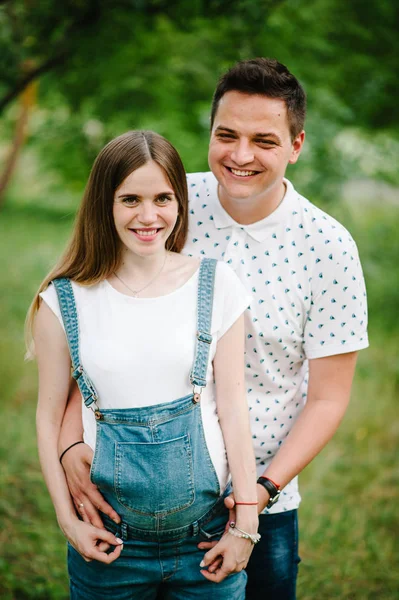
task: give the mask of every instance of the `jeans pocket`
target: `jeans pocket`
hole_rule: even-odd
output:
[[[227,510],[220,514],[219,514],[206,523],[200,527],[199,532],[202,541],[214,541],[219,540],[222,536],[225,530],[228,519],[228,512]]]
[[[115,491],[119,502],[131,511],[149,516],[161,516],[180,511],[192,505],[195,499],[192,454],[189,435],[162,442],[120,442],[115,444]]]

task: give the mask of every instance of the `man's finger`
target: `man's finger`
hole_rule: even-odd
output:
[[[200,542],[197,546],[199,549],[204,550],[209,550],[213,548],[218,542],[219,541],[211,541],[209,542]]]
[[[95,527],[100,528],[98,529],[104,528],[104,525],[102,520],[97,510],[92,504],[88,498],[87,497],[85,504],[85,513],[88,519],[88,522]]]
[[[224,504],[226,508],[230,510],[234,508],[235,506],[235,501],[234,496],[233,494],[229,494],[224,500]]]
[[[78,514],[84,522],[89,523],[90,525],[91,522],[86,510],[85,503],[80,500],[74,500],[75,507]]]
[[[106,501],[95,485],[91,484],[86,493],[92,505],[90,510],[91,514],[94,512],[100,511],[110,517],[114,522],[119,524],[121,520],[117,513]]]

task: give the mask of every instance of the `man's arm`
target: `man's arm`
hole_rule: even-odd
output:
[[[313,459],[326,445],[337,429],[343,417],[348,406],[357,357],[357,352],[350,353],[309,360],[309,381],[307,402],[289,434],[263,475],[278,483],[282,489],[310,463]],[[269,500],[269,496],[264,487],[258,484],[257,488],[258,500],[258,512],[262,513]],[[234,496],[231,495],[225,499],[225,505],[230,511],[230,519],[234,520],[235,511]],[[202,542],[197,546],[201,549],[207,550],[216,544],[212,542]],[[217,568],[218,564],[211,568]]]
[[[67,452],[73,452],[73,448],[70,450],[66,450],[73,444],[79,441],[83,441],[83,427],[81,411],[81,396],[76,382],[72,378],[66,409],[63,417],[61,429],[58,442],[59,457],[66,449],[65,459]]]
[[[325,446],[335,433],[343,417],[348,406],[357,357],[357,352],[352,352],[332,356],[309,360],[309,378],[307,402],[289,434],[270,464],[263,474],[279,484],[282,488],[298,474],[302,471]],[[259,511],[263,510],[269,500],[267,492],[262,486],[258,485]]]
[[[107,503],[97,488],[90,480],[90,471],[93,455],[92,449],[87,444],[79,444],[69,448],[62,458],[62,465],[64,469],[70,493],[74,503],[84,521],[88,522],[99,528],[104,527],[99,514],[99,510],[106,514],[117,523],[121,522],[120,518],[113,508]],[[58,444],[59,456],[75,442],[83,440],[82,403],[80,392],[74,381],[69,392],[68,401],[62,423]]]

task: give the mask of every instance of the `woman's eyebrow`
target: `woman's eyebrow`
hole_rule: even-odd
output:
[[[139,198],[140,196],[136,194],[132,193],[122,193],[117,195],[118,198],[129,197]]]

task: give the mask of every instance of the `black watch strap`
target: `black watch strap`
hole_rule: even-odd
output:
[[[257,483],[263,486],[266,490],[270,496],[269,501],[266,508],[271,508],[278,500],[281,493],[280,489],[268,478],[262,476],[258,478]]]

